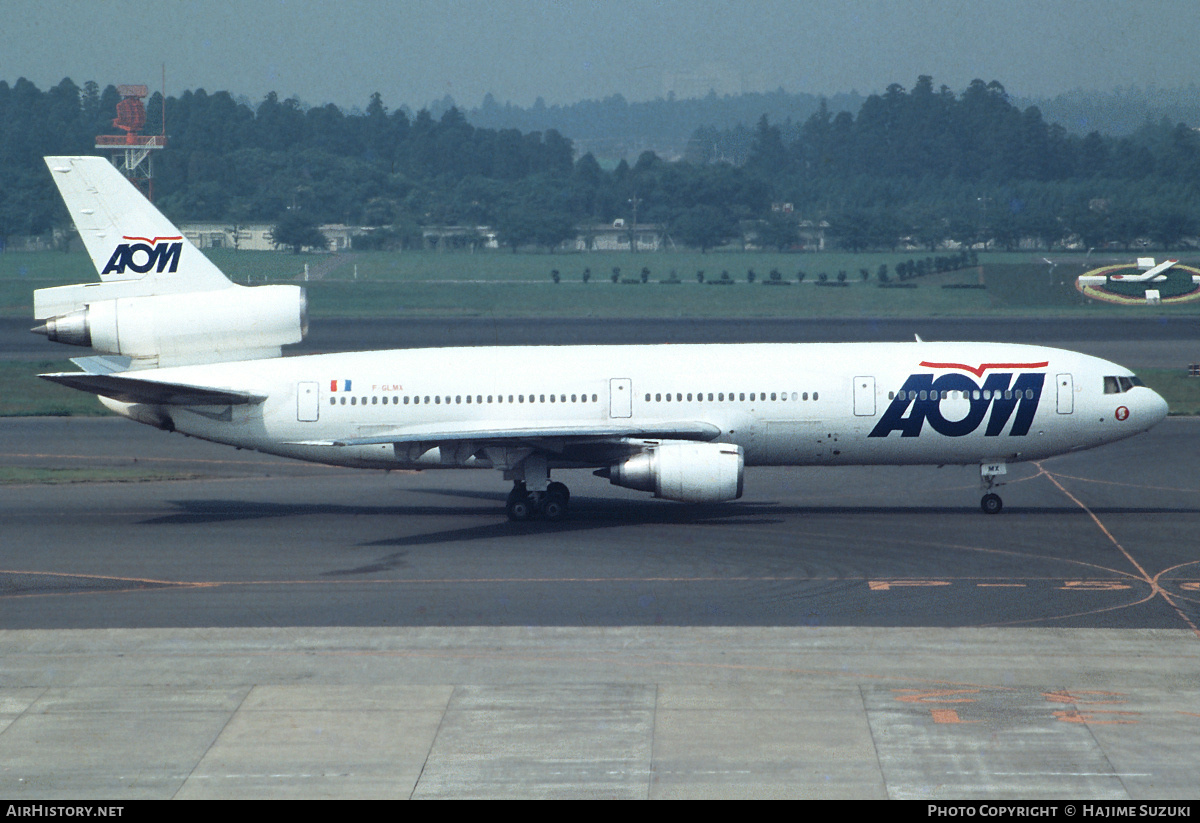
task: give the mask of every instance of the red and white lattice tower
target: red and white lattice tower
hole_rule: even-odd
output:
[[[166,134],[146,136],[138,133],[146,123],[146,112],[142,100],[148,96],[148,87],[144,85],[121,85],[116,88],[123,98],[117,105],[117,116],[113,122],[114,126],[124,131],[124,135],[96,135],[95,149],[111,152],[114,164],[151,200],[153,193],[153,152],[166,147]]]

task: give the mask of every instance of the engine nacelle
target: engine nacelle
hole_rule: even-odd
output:
[[[622,463],[614,465],[597,473],[607,477],[615,485],[654,493],[656,497],[683,502],[712,503],[740,498],[743,492],[744,454],[740,446],[729,444],[682,442],[665,442],[649,446],[644,451]]]
[[[307,305],[304,290],[297,286],[262,286],[250,288],[234,285],[229,288],[208,291],[124,297],[88,302],[84,308],[47,319],[36,331],[57,342],[91,347],[100,352],[147,359],[157,358],[159,366],[279,356],[279,346],[300,342],[307,331]]]

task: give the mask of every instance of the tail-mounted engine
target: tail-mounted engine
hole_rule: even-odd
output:
[[[106,354],[124,355],[151,366],[167,366],[229,360],[243,360],[280,356],[280,346],[300,342],[307,331],[307,304],[302,287],[280,285],[249,287],[233,285],[227,288],[205,291],[123,297],[72,302],[83,307],[57,314],[51,313],[73,305],[55,301],[54,289],[35,291],[35,301],[49,307],[36,316],[46,321],[32,331],[46,335],[52,341],[89,347]],[[101,297],[104,284],[95,285],[96,297]],[[75,290],[85,287],[72,286],[63,288]]]

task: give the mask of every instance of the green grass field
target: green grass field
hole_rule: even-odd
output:
[[[881,288],[875,272],[886,263],[894,285],[896,263],[928,255],[889,253],[644,252],[640,253],[513,254],[505,250],[473,253],[377,252],[336,255],[216,250],[209,256],[238,283],[296,283],[307,285],[311,316],[454,317],[657,317],[688,318],[743,317],[1118,316],[1200,316],[1200,302],[1169,306],[1119,306],[1087,300],[1074,289],[1074,276],[1106,262],[1058,253],[1052,267],[1037,253],[983,253],[980,266],[911,280],[916,288]],[[94,269],[85,253],[0,253],[0,315],[31,318],[33,289],[97,280]],[[94,397],[35,379],[42,372],[74,369],[66,360],[28,362],[0,361],[0,378],[8,389],[0,398],[0,415],[107,415]],[[1200,381],[1181,372],[1143,372],[1143,379],[1167,398],[1173,414],[1200,414]],[[817,286],[821,272],[833,283],[841,270],[847,273],[846,286]],[[711,282],[728,271],[732,285],[699,284],[697,269]],[[792,285],[764,285],[774,268]],[[620,279],[637,281],[611,283],[612,267],[621,267]],[[649,283],[639,282],[642,267],[650,269]],[[747,283],[747,269],[754,269],[757,282]],[[584,268],[591,268],[591,282],[582,282]],[[550,279],[553,268],[561,273],[558,285]],[[795,282],[798,270],[806,272],[805,283]],[[673,271],[679,283],[666,283]],[[859,270],[871,273],[864,283]]]
[[[50,361],[0,360],[0,385],[5,385],[5,391],[0,394],[0,417],[31,416],[100,416],[111,414],[94,396],[37,378],[37,374],[66,371],[77,371],[75,366],[65,359],[60,361]]]
[[[1074,276],[1091,265],[1081,256],[1055,255],[1065,262],[1053,268],[1031,253],[982,253],[981,266],[910,280],[917,288],[881,288],[875,272],[886,263],[895,285],[895,264],[924,255],[891,253],[844,253],[686,252],[523,254],[495,251],[473,253],[375,252],[337,255],[213,250],[210,257],[237,283],[302,283],[308,287],[311,316],[672,317],[843,317],[1020,315],[1025,316],[1144,314],[1200,316],[1200,302],[1169,306],[1119,306],[1087,300],[1073,288]],[[96,280],[85,253],[0,253],[0,314],[30,317],[33,289]],[[732,285],[700,284],[695,275],[701,269],[709,282],[728,272]],[[816,285],[821,272],[833,283],[842,270],[848,276],[844,287]],[[775,268],[791,286],[765,285]],[[619,266],[621,283],[611,283],[612,268]],[[649,283],[639,282],[642,267],[650,269]],[[757,282],[747,283],[747,269],[754,269]],[[591,282],[582,282],[584,268],[591,268]],[[553,269],[560,271],[560,284],[550,280]],[[806,272],[805,283],[795,282],[799,270]],[[861,279],[862,268],[871,273],[867,282]],[[679,283],[666,284],[673,271]],[[987,288],[942,288],[982,285]]]

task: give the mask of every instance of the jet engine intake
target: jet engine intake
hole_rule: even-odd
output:
[[[743,492],[744,454],[741,447],[733,444],[681,442],[663,442],[648,446],[645,450],[622,463],[597,471],[597,475],[606,477],[615,485],[654,493],[656,497],[682,502],[713,503],[741,498]]]

